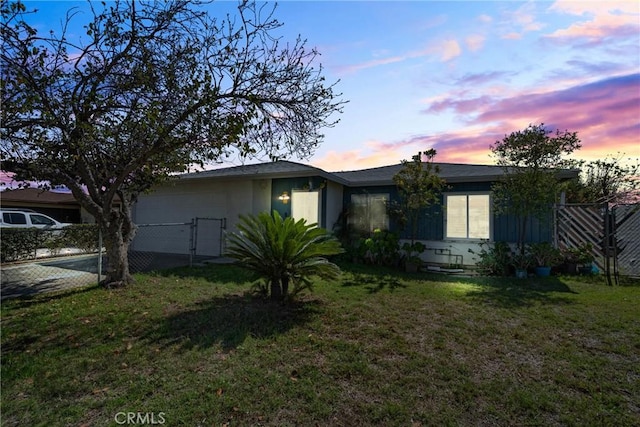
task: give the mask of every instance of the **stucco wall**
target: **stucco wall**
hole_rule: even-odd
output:
[[[253,190],[252,199],[252,206],[251,213],[255,215],[262,212],[266,212],[270,213],[272,208],[271,207],[271,179],[260,179],[258,180],[253,180],[252,183]]]
[[[326,191],[326,223],[325,228],[330,231],[331,231],[339,216],[343,209],[343,185],[330,181],[328,181],[325,191]]]
[[[477,263],[478,259],[474,254],[469,252],[469,249],[477,253],[481,250],[479,242],[467,241],[438,241],[418,240],[424,244],[427,248],[420,256],[422,260],[430,264],[437,265],[452,265],[473,266]],[[400,240],[400,246],[409,240]]]
[[[239,214],[253,213],[254,202],[262,204],[260,195],[265,191],[269,194],[269,188],[261,189],[260,185],[248,180],[237,181],[184,180],[160,187],[149,194],[141,195],[133,210],[133,217],[136,224],[188,223],[194,218],[226,218],[227,229],[234,229],[238,221]],[[138,251],[144,251],[187,254],[190,247],[190,228],[186,226],[156,226],[152,227],[140,227],[131,248]],[[219,255],[221,244],[218,221],[200,221],[198,225],[197,255]],[[257,185],[261,191],[254,198],[254,189]]]

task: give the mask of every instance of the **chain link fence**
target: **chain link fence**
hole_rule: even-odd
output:
[[[67,289],[99,283],[108,269],[108,259],[105,254],[98,226],[78,224],[58,230],[3,228],[0,233],[0,245],[1,251],[0,270],[1,284],[0,295],[1,299]],[[207,259],[220,257],[223,253],[226,218],[195,218],[188,222],[179,223],[139,224],[136,235],[129,248],[128,256],[131,273],[147,272],[192,265]]]
[[[97,226],[77,224],[58,230],[52,230],[16,228],[3,228],[0,232],[1,257],[0,261],[1,291],[1,299],[63,289],[97,283],[99,279],[100,236]]]

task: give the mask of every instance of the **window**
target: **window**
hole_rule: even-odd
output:
[[[451,194],[446,196],[446,238],[473,239],[489,239],[491,223],[490,198],[489,194]]]
[[[349,217],[349,222],[357,231],[364,232],[370,232],[376,229],[388,229],[389,225],[389,220],[387,210],[387,204],[389,200],[389,194],[351,194],[351,213]]]
[[[26,224],[26,217],[24,214],[20,213],[14,213],[6,212],[4,213],[3,214],[3,221],[8,224]]]
[[[46,225],[44,226],[54,225],[55,223],[53,220],[43,215],[32,214],[30,215],[31,223],[34,225]]]

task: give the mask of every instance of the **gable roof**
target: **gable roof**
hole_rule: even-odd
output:
[[[435,163],[440,169],[439,176],[452,183],[461,182],[482,182],[493,181],[503,174],[502,168],[497,166],[461,164]],[[403,166],[401,163],[393,165],[360,170],[340,172],[333,173],[349,181],[351,185],[357,186],[378,185],[389,185],[393,184],[393,176],[401,170]]]
[[[255,164],[244,165],[191,173],[180,175],[181,179],[227,178],[229,179],[248,178],[254,179],[275,178],[300,177],[319,176],[346,185],[349,183],[342,178],[333,174],[312,166],[285,160],[279,160],[279,161]]]
[[[4,204],[8,202],[17,203],[39,203],[63,205],[79,205],[71,193],[61,193],[43,190],[36,188],[25,188],[23,189],[8,189],[0,193],[0,204]]]
[[[295,162],[281,160],[279,161],[223,168],[180,175],[180,179],[197,179],[214,178],[237,179],[258,179],[318,176],[348,186],[370,186],[393,185],[393,176],[401,170],[403,166],[401,163],[392,165],[358,170],[333,172],[327,172],[319,168]],[[474,182],[491,182],[500,179],[505,173],[501,166],[493,165],[462,164],[448,163],[433,163],[440,168],[439,175],[449,183]],[[559,179],[567,179],[577,177],[579,171],[566,169],[559,172]]]
[[[449,183],[476,182],[490,182],[498,180],[506,174],[502,166],[492,165],[463,164],[447,163],[434,163],[439,169],[439,176]],[[352,171],[334,172],[333,174],[340,177],[349,182],[350,186],[362,186],[393,185],[393,176],[401,170],[403,166],[401,163],[393,165]],[[577,177],[578,170],[561,170],[558,175],[560,179],[566,179]]]

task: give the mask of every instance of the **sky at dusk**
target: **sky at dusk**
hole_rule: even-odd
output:
[[[325,139],[312,158],[301,161],[330,171],[347,170],[394,164],[422,150],[436,148],[438,162],[491,164],[490,145],[527,125],[544,123],[552,130],[577,132],[584,147],[572,157],[593,161],[608,156],[640,157],[640,1],[493,1],[414,1],[410,2],[382,1],[285,1],[278,4],[275,17],[285,25],[280,31],[284,39],[294,41],[298,33],[307,40],[307,45],[318,49],[325,76],[329,82],[340,80],[335,89],[348,101],[337,125],[325,131]],[[65,11],[76,2],[29,2],[26,6],[40,9],[40,26],[59,29]]]

